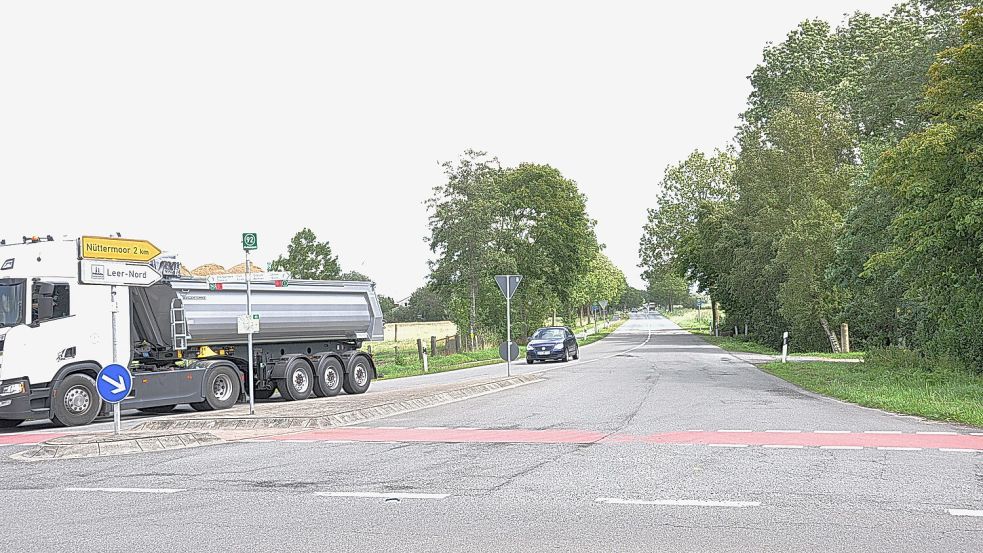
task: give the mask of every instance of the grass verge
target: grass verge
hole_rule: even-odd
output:
[[[983,427],[983,376],[961,367],[941,361],[922,358],[914,363],[896,361],[898,357],[918,357],[911,352],[884,354],[875,351],[864,363],[809,362],[769,363],[762,366],[764,370],[808,390],[862,405],[894,412]]]
[[[699,336],[708,342],[728,351],[769,355],[779,355],[780,351],[768,345],[758,343],[741,336],[714,336],[709,333],[710,315],[709,310],[677,309],[670,313],[663,314],[681,328]],[[864,359],[864,351],[854,351],[847,353],[817,352],[803,352],[791,351],[788,355],[832,359]]]
[[[456,354],[432,357],[428,358],[429,373],[444,372],[499,363],[503,361],[499,358],[498,346],[472,352],[465,352]],[[424,374],[422,363],[418,358],[415,348],[411,351],[401,355],[398,362],[391,356],[380,358],[376,356],[377,362],[381,362],[378,369],[385,380]],[[606,328],[600,328],[598,333],[590,335],[585,339],[580,340],[579,344],[583,346],[600,340],[612,333],[626,321],[620,320],[612,323]],[[524,362],[525,354],[525,347],[520,345],[520,356],[516,362]]]

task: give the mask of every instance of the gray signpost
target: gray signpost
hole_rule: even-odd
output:
[[[506,311],[507,341],[500,348],[500,354],[507,362],[507,375],[511,376],[511,361],[515,360],[518,356],[518,347],[511,341],[511,319],[510,312],[511,298],[522,279],[522,275],[496,275],[495,278],[498,286],[506,299]]]
[[[257,249],[258,242],[256,233],[242,233],[242,246],[245,253],[245,275],[247,316],[252,319],[251,302],[251,291],[250,280],[251,266],[249,256],[250,251]],[[253,332],[247,332],[247,339],[248,369],[249,391],[249,414],[254,416],[254,366],[253,343]]]

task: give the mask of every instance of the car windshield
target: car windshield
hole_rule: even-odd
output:
[[[565,338],[565,332],[560,329],[540,329],[533,335],[533,339],[542,340],[561,340]]]
[[[9,327],[18,325],[24,323],[24,294],[25,286],[24,281],[9,281],[5,283],[0,283],[0,327]]]

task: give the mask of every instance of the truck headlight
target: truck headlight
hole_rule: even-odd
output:
[[[4,385],[0,389],[0,396],[4,396],[23,393],[25,392],[26,388],[25,382],[17,382],[13,383]]]

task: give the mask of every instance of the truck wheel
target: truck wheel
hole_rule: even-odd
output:
[[[14,420],[0,419],[0,429],[5,429],[14,428],[21,424],[24,420]]]
[[[343,384],[344,391],[349,394],[361,394],[368,390],[371,378],[371,369],[367,360],[362,356],[356,356],[352,362]]]
[[[264,400],[268,399],[272,396],[275,391],[275,387],[268,389],[254,389],[254,398],[260,400]]]
[[[305,360],[301,358],[296,358],[287,366],[285,378],[277,381],[277,388],[284,400],[289,401],[293,401],[307,399],[311,394],[313,386],[313,373],[311,368]]]
[[[102,400],[98,394],[95,382],[92,378],[84,374],[77,373],[67,376],[57,387],[57,397],[53,397],[51,401],[51,419],[54,424],[61,426],[76,426],[89,424],[95,419],[102,407]]]
[[[332,358],[323,362],[318,374],[316,376],[314,382],[314,392],[317,397],[332,397],[338,395],[342,387],[342,384],[344,379],[342,365],[337,359]]]
[[[206,411],[230,408],[237,402],[241,392],[240,375],[238,370],[227,365],[221,365],[212,369],[205,377],[204,391],[205,401],[191,404],[192,408],[198,411]]]
[[[150,414],[166,414],[171,412],[175,409],[176,405],[165,405],[161,406],[158,406],[142,408],[138,409],[140,412]]]

